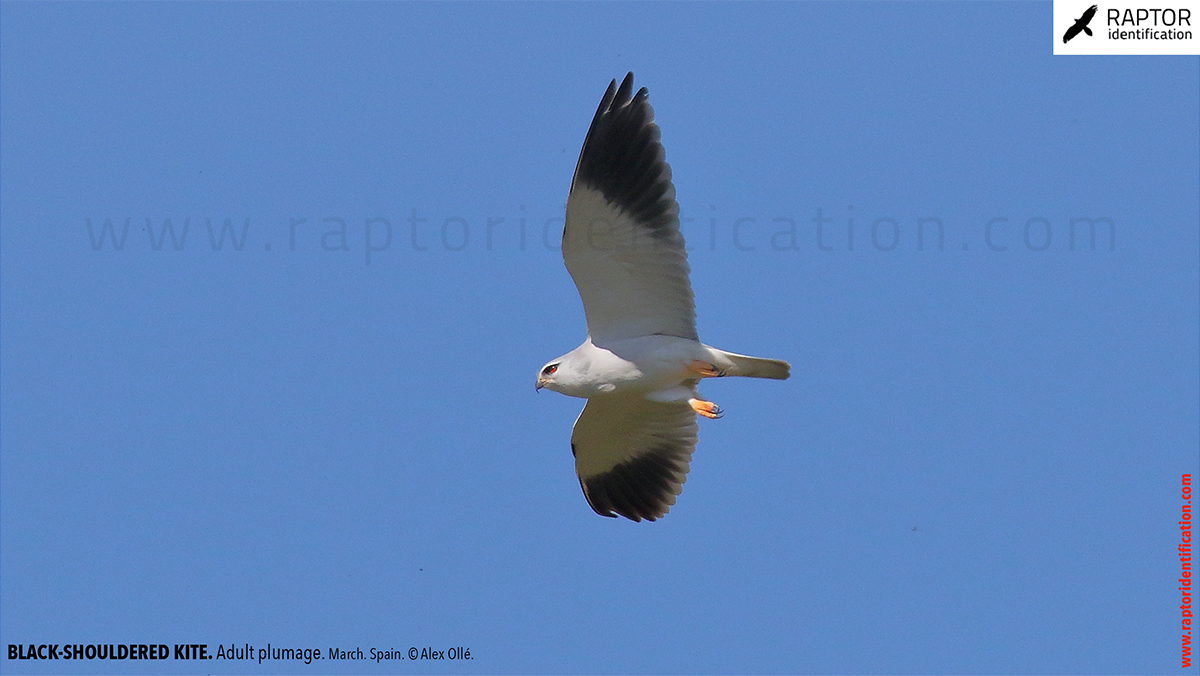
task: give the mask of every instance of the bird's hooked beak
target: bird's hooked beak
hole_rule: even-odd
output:
[[[535,387],[535,392],[539,391],[548,384],[548,379],[540,376],[537,380]]]

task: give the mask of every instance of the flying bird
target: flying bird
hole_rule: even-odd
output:
[[[697,415],[714,419],[722,416],[721,408],[697,394],[697,386],[702,378],[729,376],[788,379],[789,363],[731,353],[702,344],[697,337],[693,295],[673,184],[645,87],[633,94],[633,73],[627,75],[618,88],[615,79],[609,84],[585,138],[568,197],[562,244],[563,259],[583,301],[588,336],[581,346],[541,367],[535,386],[588,400],[573,427],[571,445],[579,481],[590,507],[602,516],[654,521],[666,514],[682,490],[697,440]]]
[[[1088,36],[1092,36],[1093,32],[1088,26],[1098,9],[1097,5],[1091,5],[1083,14],[1066,32],[1063,37],[1063,43],[1065,44],[1081,32],[1085,32]]]

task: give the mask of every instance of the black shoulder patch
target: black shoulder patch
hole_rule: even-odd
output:
[[[619,464],[606,473],[580,480],[586,499],[597,514],[608,517],[623,516],[634,521],[648,520],[653,521],[666,514],[678,493],[677,488],[687,473],[690,455],[676,448],[664,446],[655,448]]]
[[[678,215],[670,172],[660,140],[660,130],[653,120],[653,111],[647,100],[647,88],[641,88],[632,98],[633,74],[629,72],[618,89],[615,79],[611,82],[599,106],[585,140],[575,172],[575,181],[600,191],[607,200],[636,219],[656,237],[669,238],[674,230],[672,226]]]

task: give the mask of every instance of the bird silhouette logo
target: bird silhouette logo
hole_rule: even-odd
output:
[[[1085,33],[1089,36],[1094,35],[1088,25],[1095,15],[1098,9],[1098,5],[1091,5],[1083,14],[1066,32],[1063,37],[1063,44],[1067,43],[1081,32]]]

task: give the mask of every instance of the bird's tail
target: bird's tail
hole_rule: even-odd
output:
[[[724,375],[784,380],[790,377],[790,366],[786,361],[742,355],[728,352],[714,348],[710,348],[715,356],[725,358],[717,365],[726,373]]]

